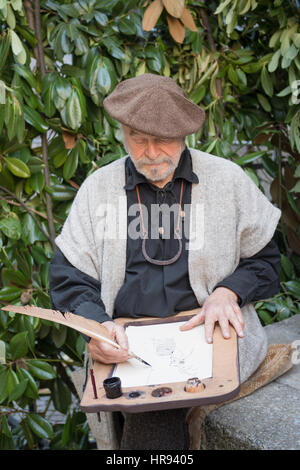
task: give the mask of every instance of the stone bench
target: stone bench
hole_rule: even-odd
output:
[[[202,449],[213,450],[300,450],[300,364],[293,366],[291,370],[269,384],[257,390],[252,394],[220,408],[212,412],[206,417],[203,428]],[[296,340],[300,341],[300,313],[281,322],[265,327],[269,344],[279,343],[287,344]]]

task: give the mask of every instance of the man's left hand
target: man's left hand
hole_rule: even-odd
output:
[[[218,287],[213,292],[204,302],[200,312],[192,318],[184,325],[179,329],[183,331],[189,330],[205,321],[205,335],[207,343],[212,343],[213,333],[215,322],[219,322],[223,336],[226,339],[230,338],[229,322],[234,327],[239,337],[243,337],[244,321],[241,310],[237,302],[238,298],[237,294],[229,289],[224,287]]]

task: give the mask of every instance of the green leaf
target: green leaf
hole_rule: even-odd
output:
[[[38,264],[43,264],[48,263],[49,260],[48,259],[45,254],[44,250],[39,246],[37,245],[33,245],[31,248],[31,252],[35,262]]]
[[[24,393],[26,389],[28,384],[28,380],[26,379],[22,381],[12,390],[12,391],[9,396],[9,400],[11,401],[18,400]]]
[[[239,85],[239,79],[236,71],[231,64],[230,66],[229,64],[228,71],[228,77],[231,82],[235,85]]]
[[[96,85],[98,73],[100,69],[100,64],[101,64],[99,55],[95,55],[91,60],[90,64],[87,68],[86,77],[86,81],[88,82],[90,94],[92,95],[96,95],[97,94],[97,90]]]
[[[254,169],[250,168],[244,168],[245,173],[250,177],[257,186],[259,186],[259,180],[256,173]]]
[[[265,96],[259,93],[257,93],[257,97],[258,101],[262,107],[266,112],[271,112],[271,106],[269,102]]]
[[[279,48],[273,55],[271,60],[268,65],[268,71],[272,73],[273,72],[277,69],[279,61],[280,55],[281,57],[281,52]]]
[[[281,254],[281,265],[284,271],[288,278],[292,278],[294,274],[294,268],[292,263],[287,256]]]
[[[300,180],[298,181],[297,182],[290,191],[299,193],[300,191]]]
[[[56,410],[64,414],[66,414],[72,402],[72,399],[70,391],[66,384],[60,379],[55,379],[51,385],[51,396]]]
[[[13,360],[19,359],[20,358],[26,356],[27,352],[28,352],[27,337],[28,333],[26,331],[18,333],[17,334],[13,336],[10,342],[10,347]]]
[[[6,343],[4,341],[0,340],[0,364],[5,364],[6,362]]]
[[[284,283],[285,287],[289,290],[289,292],[295,296],[295,297],[300,298],[300,281],[289,281]]]
[[[275,96],[282,97],[286,96],[290,94],[291,94],[292,91],[290,86],[288,86],[281,91],[282,92],[277,93],[277,95]]]
[[[71,129],[78,130],[82,122],[82,113],[79,99],[77,94],[75,90],[73,90],[70,98],[68,99],[66,109],[66,115],[67,123]]]
[[[294,199],[292,194],[291,194],[287,191],[286,190],[286,195],[289,203],[293,210],[299,215],[300,215],[300,207],[299,209]]]
[[[7,398],[9,393],[7,388],[8,378],[9,371],[5,368],[1,370],[0,371],[0,404]]]
[[[193,53],[198,54],[199,54],[203,45],[203,37],[199,31],[197,32],[190,31],[191,42],[192,48]]]
[[[273,96],[273,84],[270,76],[266,68],[267,67],[263,67],[261,73],[261,80],[262,86],[266,94],[271,97]]]
[[[3,125],[4,125],[5,111],[5,106],[4,104],[0,104],[0,134],[2,133]]]
[[[61,440],[62,447],[65,447],[68,443],[70,439],[71,431],[71,419],[69,414],[68,414],[63,430]]]
[[[16,100],[11,97],[11,95],[7,96],[5,108],[4,113],[5,111],[4,122],[5,122],[9,141],[12,140],[15,134],[15,127],[17,115],[17,111]]]
[[[54,83],[51,83],[50,86],[47,91],[43,94],[43,98],[45,103],[44,113],[45,113],[47,117],[51,117],[55,114],[56,110],[54,96]]]
[[[291,44],[287,51],[285,53],[286,60],[287,59],[291,61],[297,56],[298,52],[299,52],[297,46],[296,48],[294,44]]]
[[[43,169],[45,165],[44,164],[42,159],[38,157],[30,157],[27,163],[30,170],[31,174],[40,173]]]
[[[18,323],[18,327],[19,331],[26,332],[27,334],[26,340],[29,348],[33,352],[35,348],[35,337],[34,326],[35,322],[40,322],[40,319],[35,318],[31,318],[28,316],[22,315],[18,315],[17,319]]]
[[[29,169],[27,165],[23,161],[13,157],[9,157],[5,158],[4,156],[4,161],[5,161],[8,168],[11,172],[13,174],[18,177],[25,178],[29,178],[31,174]]]
[[[74,199],[75,196],[77,191],[73,188],[71,186],[63,185],[53,185],[50,192],[48,186],[44,188],[50,193],[53,199],[59,201],[65,201],[69,200]]]
[[[53,159],[57,153],[62,151],[65,150],[65,145],[62,137],[59,135],[51,140],[51,141],[48,148],[48,153],[50,158]]]
[[[300,164],[298,164],[296,170],[294,174],[294,176],[300,178]]]
[[[267,173],[274,178],[275,178],[278,172],[278,168],[276,162],[271,159],[268,155],[264,155],[263,157],[262,155],[262,164]]]
[[[242,70],[247,74],[252,74],[256,73],[261,70],[261,66],[259,62],[258,61],[253,63],[252,63],[241,66]]]
[[[82,336],[83,335],[79,335],[76,341],[76,351],[81,358],[85,350],[86,343]]]
[[[235,130],[233,124],[228,120],[226,120],[223,126],[223,136],[225,140],[232,144],[235,136]]]
[[[11,432],[8,425],[7,417],[4,415],[2,415],[1,422],[1,433],[3,434],[7,437],[12,438]]]
[[[262,321],[264,326],[265,326],[269,324],[273,323],[273,319],[269,312],[266,310],[259,309],[258,312],[259,317]]]
[[[41,116],[36,110],[31,108],[26,105],[24,105],[24,117],[26,122],[31,125],[37,130],[40,132],[44,133],[48,130],[48,126],[47,125],[44,121]]]
[[[52,327],[52,333],[51,335],[55,345],[57,348],[61,348],[65,342],[66,341],[67,333],[67,327],[66,327],[63,325],[59,325],[59,328]]]
[[[8,25],[12,30],[15,29],[16,24],[16,20],[15,15],[10,5],[11,4],[7,4],[7,15],[6,20]]]
[[[241,156],[233,161],[239,165],[244,165],[248,163],[252,162],[262,157],[265,153],[265,151],[258,151],[260,152],[255,152]]]
[[[109,72],[104,63],[103,64],[100,68],[97,77],[97,87],[102,94],[105,95],[110,91],[111,87],[111,81]]]
[[[22,289],[16,287],[10,286],[6,287],[3,287],[0,291],[0,301],[7,302],[11,302],[19,298],[22,293]]]
[[[84,164],[89,163],[90,163],[90,159],[87,153],[87,147],[86,142],[82,139],[80,139],[77,144],[79,156],[80,161]]]
[[[28,370],[27,370],[23,368],[19,368],[17,372],[18,378],[19,376],[20,381],[24,380],[28,380],[28,384],[25,390],[25,395],[30,398],[35,399],[38,397],[38,387],[34,379]]]
[[[11,368],[8,373],[7,384],[7,389],[9,394],[11,394],[15,387],[18,385],[19,381],[19,380],[16,373],[15,373]]]
[[[13,53],[17,56],[24,51],[24,47],[21,41],[16,33],[11,28],[10,32],[11,38],[11,45]]]
[[[94,18],[99,25],[102,26],[106,26],[107,22],[108,22],[108,18],[106,14],[102,13],[97,11],[97,12],[94,13]]]
[[[12,6],[14,10],[19,11],[19,13],[22,13],[22,0],[10,0]]]
[[[107,49],[109,54],[113,57],[120,60],[125,60],[126,56],[125,52],[121,49],[120,44],[114,38],[110,37],[108,38],[103,38],[101,41]]]
[[[14,64],[13,67],[13,68],[17,73],[20,76],[26,80],[31,87],[35,89],[36,87],[36,80],[31,70],[27,67],[23,65],[18,64]]]
[[[77,168],[78,164],[78,151],[77,147],[74,147],[69,154],[64,164],[63,171],[63,176],[66,181],[70,180],[74,174]]]
[[[37,43],[38,41],[34,34],[33,30],[30,29],[30,27],[23,24],[16,24],[16,28],[15,29],[26,41],[31,47],[34,47]]]
[[[52,366],[46,362],[38,360],[33,359],[27,361],[28,369],[31,374],[36,377],[42,380],[50,380],[56,377],[56,374]]]
[[[23,113],[21,114],[23,115],[17,114],[16,129],[16,136],[19,143],[20,143],[24,142],[25,130],[25,123]]]
[[[0,71],[4,68],[10,49],[10,40],[9,35],[2,34],[2,37],[0,37],[0,58],[1,56],[0,65]]]
[[[34,174],[29,178],[31,186],[32,186],[33,190],[39,193],[41,193],[44,187],[45,183],[45,179],[43,174],[41,173],[37,173],[35,174]]]
[[[3,450],[15,450],[15,446],[13,437],[8,424],[8,420],[6,416],[2,414],[0,429],[0,449]]]
[[[7,217],[0,220],[0,231],[1,231],[9,238],[17,240],[21,237],[22,233],[22,227],[20,222],[18,218],[14,217],[10,216],[12,217]]]
[[[215,11],[214,14],[217,14],[215,15],[222,13],[223,11],[226,7],[226,6],[230,4],[231,0],[226,0],[222,2],[221,2],[218,7]]]
[[[31,413],[33,414],[28,415],[26,419],[29,426],[33,433],[40,438],[45,439],[51,439],[53,436],[53,430],[51,425],[44,418],[37,414]]]
[[[68,154],[68,150],[66,149],[65,149],[57,153],[53,159],[53,163],[55,168],[58,168],[62,166],[65,162],[67,158]]]
[[[243,70],[241,69],[237,69],[236,72],[239,82],[240,85],[247,86],[247,77]]]
[[[0,81],[0,104],[5,104],[6,100],[6,87],[5,83],[1,80]],[[4,115],[3,113],[3,117],[4,119]]]
[[[89,46],[88,41],[84,35],[80,34],[78,34],[74,41],[75,47],[75,55],[80,56],[87,53],[89,49]]]
[[[192,101],[196,104],[200,103],[204,97],[206,93],[206,86],[202,85],[193,91],[192,91],[189,97],[191,101]]]
[[[23,217],[22,220],[22,224],[23,234],[22,238],[25,244],[26,245],[30,245],[37,241],[46,241],[46,237],[45,236],[40,230],[33,218],[29,215],[31,214],[26,213]]]
[[[123,18],[117,23],[118,25],[119,30],[124,34],[127,35],[135,35],[137,32],[134,22],[127,17],[128,18]]]
[[[60,98],[64,101],[65,101],[71,96],[72,92],[72,88],[69,82],[64,78],[60,77],[56,77],[55,80],[55,88],[56,92]]]

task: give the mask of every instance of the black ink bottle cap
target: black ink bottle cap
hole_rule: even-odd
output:
[[[106,397],[110,399],[119,398],[122,394],[121,385],[121,381],[119,377],[112,377],[108,378],[103,381],[103,385],[106,393]]]

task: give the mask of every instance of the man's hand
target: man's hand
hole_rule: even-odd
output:
[[[112,321],[106,321],[101,324],[106,327],[110,335],[110,339],[114,341],[120,345],[122,349],[118,349],[111,345],[103,341],[100,341],[92,338],[89,343],[89,347],[92,358],[97,361],[101,362],[105,364],[109,364],[125,362],[130,357],[128,354],[128,341],[127,336],[123,327],[117,324]]]
[[[238,296],[231,290],[224,287],[217,287],[214,291],[205,301],[201,309],[200,313],[196,315],[179,329],[183,331],[188,330],[204,322],[205,322],[205,335],[207,343],[212,343],[213,333],[215,322],[218,321],[224,338],[226,339],[230,338],[229,323],[234,327],[239,337],[243,337],[244,321],[241,310],[237,302]]]

